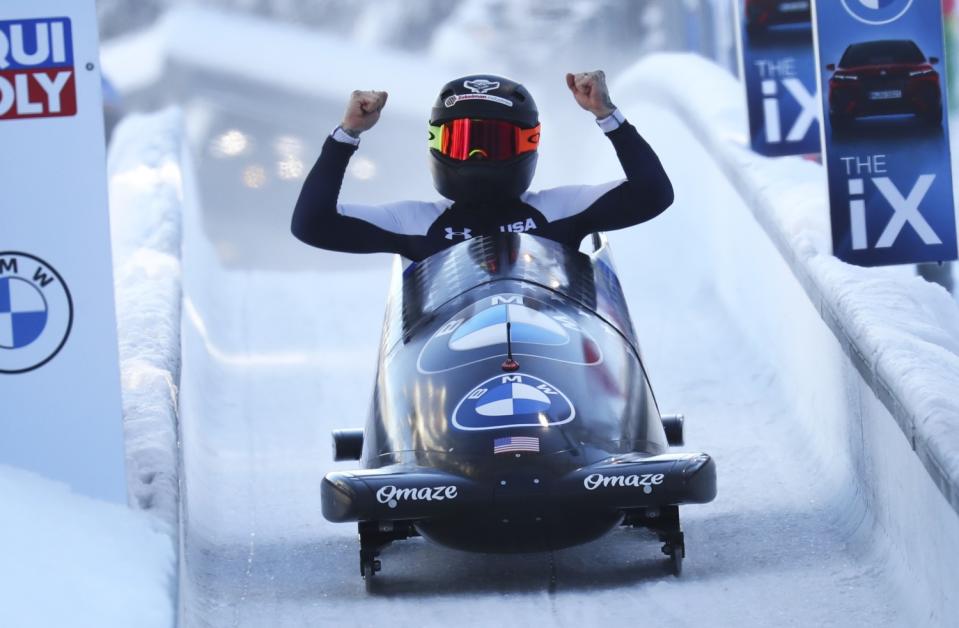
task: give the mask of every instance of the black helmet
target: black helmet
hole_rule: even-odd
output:
[[[430,163],[434,184],[439,193],[452,200],[495,200],[519,197],[528,187],[535,171],[540,130],[537,109],[533,98],[524,86],[507,78],[491,75],[470,75],[453,80],[443,86],[431,112],[430,125]]]

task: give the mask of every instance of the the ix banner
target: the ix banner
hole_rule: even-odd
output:
[[[947,111],[941,0],[817,0],[814,10],[818,65],[823,114],[823,142],[828,178],[834,255],[845,261],[867,266],[952,260],[958,256],[947,122],[943,113]]]
[[[811,21],[811,0],[736,0],[741,72],[746,87],[751,143],[754,152],[769,156],[820,153],[818,119],[819,107],[816,95],[816,78]]]

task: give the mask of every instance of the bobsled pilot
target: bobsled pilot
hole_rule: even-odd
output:
[[[665,210],[673,201],[673,189],[656,153],[611,102],[603,71],[566,75],[566,82],[577,103],[592,115],[615,149],[626,178],[599,185],[570,185],[534,192],[528,191],[536,166],[541,131],[536,104],[524,86],[506,78],[492,75],[474,75],[456,79],[444,85],[434,104],[429,123],[430,164],[435,188],[444,199],[432,202],[402,201],[374,206],[339,202],[339,193],[349,159],[358,148],[361,134],[375,126],[388,99],[384,91],[354,91],[342,122],[327,138],[317,162],[305,181],[292,218],[292,233],[305,243],[325,249],[357,253],[389,252],[417,261],[469,238],[503,232],[525,232],[575,247],[590,233],[624,228],[649,220]]]

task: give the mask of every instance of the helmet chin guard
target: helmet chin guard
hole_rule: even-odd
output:
[[[431,111],[430,128],[430,167],[435,187],[441,195],[455,201],[492,201],[516,198],[528,189],[534,174],[537,161],[538,130],[539,122],[535,102],[524,86],[507,78],[493,75],[471,75],[456,79],[444,85]],[[523,151],[513,157],[496,159],[474,158],[463,159],[462,155],[485,154],[486,150],[473,150],[468,146],[460,152],[460,158],[454,159],[443,152],[443,144],[437,134],[444,124],[462,120],[507,122],[516,127],[518,136],[522,136]],[[533,143],[526,143],[526,137],[532,139]]]
[[[435,188],[443,196],[454,201],[488,201],[503,200],[518,197],[528,189],[534,175],[538,156],[535,150],[506,161],[457,161],[444,156],[431,148],[430,166]]]

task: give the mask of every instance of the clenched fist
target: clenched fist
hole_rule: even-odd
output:
[[[598,118],[608,117],[616,108],[611,102],[603,70],[579,73],[575,74],[566,73],[566,82],[578,104],[584,109],[592,113]]]
[[[357,91],[352,92],[341,126],[345,132],[356,137],[361,133],[370,129],[377,123],[382,109],[385,105],[388,95],[385,91]]]

